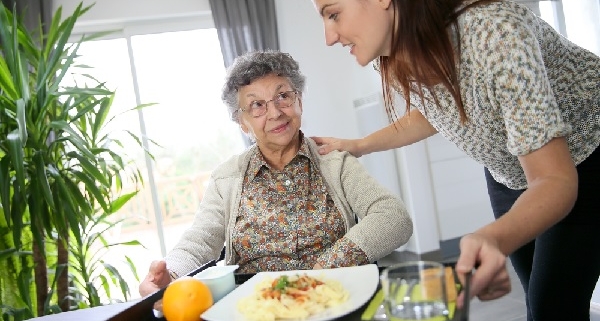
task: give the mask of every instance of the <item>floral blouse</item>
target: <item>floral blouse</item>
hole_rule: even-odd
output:
[[[260,151],[253,155],[244,179],[239,211],[232,237],[233,249],[238,259],[239,271],[243,273],[255,273],[261,271],[273,271],[303,269],[312,269],[317,262],[325,268],[357,265],[369,263],[366,254],[351,241],[343,237],[346,231],[343,217],[331,198],[321,175],[311,159],[306,140],[302,138],[303,142],[297,155],[280,171],[269,167]]]

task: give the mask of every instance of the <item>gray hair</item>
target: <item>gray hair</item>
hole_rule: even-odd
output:
[[[240,88],[248,85],[254,81],[265,76],[273,74],[287,78],[291,85],[293,90],[298,91],[300,96],[304,90],[305,82],[305,76],[300,72],[298,62],[292,58],[290,54],[272,50],[265,51],[257,51],[246,53],[236,58],[233,63],[227,70],[227,72],[221,98],[227,107],[233,121],[239,122],[238,114],[239,108],[238,92]]]

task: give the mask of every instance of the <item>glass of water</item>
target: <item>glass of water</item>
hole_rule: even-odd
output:
[[[381,277],[381,283],[384,295],[384,303],[388,316],[398,320],[417,320],[442,321],[449,320],[449,312],[445,269],[443,265],[437,262],[421,261],[416,261],[392,265],[383,270]]]

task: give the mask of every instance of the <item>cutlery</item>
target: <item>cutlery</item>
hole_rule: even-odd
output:
[[[460,321],[469,321],[470,296],[470,288],[471,284],[472,272],[468,272],[465,276],[464,293],[464,302],[462,310],[461,317]]]

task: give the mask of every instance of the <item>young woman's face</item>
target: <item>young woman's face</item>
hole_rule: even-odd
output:
[[[279,108],[275,106],[273,99],[279,95],[293,90],[292,86],[286,78],[272,74],[258,79],[238,90],[239,104],[245,108],[252,103],[260,100],[268,101],[266,114],[258,117],[254,117],[247,112],[241,111],[239,122],[242,130],[247,134],[253,136],[261,150],[267,149],[273,151],[284,149],[297,143],[294,139],[298,137],[299,131],[301,125],[302,103],[299,93],[295,100],[289,107]]]
[[[316,8],[322,17],[327,45],[331,46],[337,43],[350,47],[350,53],[355,56],[358,63],[363,67],[377,57],[390,55],[392,29],[394,24],[394,10],[390,0],[312,0]]]

